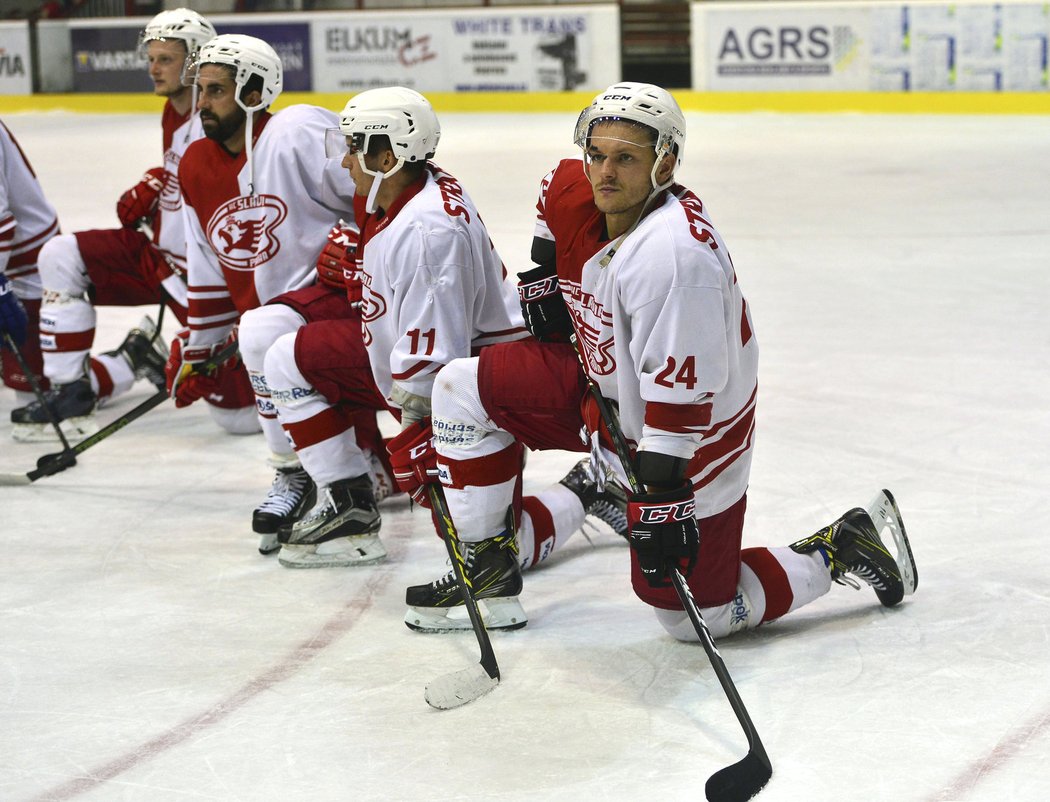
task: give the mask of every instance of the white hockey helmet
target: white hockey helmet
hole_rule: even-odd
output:
[[[656,131],[656,139],[653,144],[658,163],[662,154],[669,153],[675,157],[675,170],[682,164],[686,134],[685,118],[677,102],[667,90],[651,84],[632,82],[623,82],[613,85],[597,95],[589,106],[581,112],[576,125],[574,143],[585,150],[592,127],[598,122],[614,120],[638,122]]]
[[[340,133],[354,142],[355,151],[366,153],[370,138],[375,135],[384,135],[389,138],[392,150],[399,161],[398,170],[403,163],[422,162],[434,156],[440,137],[440,125],[430,102],[420,93],[406,87],[388,87],[364,91],[349,100],[340,115]]]
[[[232,66],[235,70],[236,103],[248,113],[268,108],[275,100],[283,89],[282,63],[275,50],[266,42],[255,37],[238,34],[223,34],[214,38],[202,46],[195,57],[190,71],[195,80],[200,67],[206,64],[220,64]],[[241,97],[244,87],[253,76],[258,76],[262,83],[260,90],[261,98],[257,104],[249,107]]]
[[[180,40],[185,44],[187,55],[192,55],[198,51],[201,46],[216,36],[216,31],[212,23],[197,12],[185,7],[161,12],[152,18],[140,34],[139,43],[140,53],[144,56],[149,41]]]

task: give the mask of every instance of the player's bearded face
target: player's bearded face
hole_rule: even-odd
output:
[[[585,154],[588,175],[597,208],[607,215],[639,214],[652,188],[651,173],[656,158],[650,135],[643,129],[628,123],[610,121],[596,123],[591,131]]]
[[[205,135],[210,139],[222,143],[228,141],[246,121],[246,112],[236,103],[236,85],[229,73],[220,66],[212,65],[203,65],[200,69],[198,79],[200,90],[198,105],[200,118]]]

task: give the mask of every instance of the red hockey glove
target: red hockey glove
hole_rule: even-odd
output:
[[[24,344],[27,335],[28,319],[26,311],[20,299],[15,295],[14,290],[6,276],[0,272],[0,335],[9,334],[14,342],[19,345]],[[5,347],[7,343],[5,337],[0,342],[0,347]]]
[[[687,485],[674,490],[631,495],[627,510],[630,528],[629,541],[636,554],[641,571],[649,586],[656,588],[669,586],[671,566],[677,567],[685,576],[689,575],[696,563],[699,545],[699,534],[695,513],[695,502],[691,486]]]
[[[176,407],[185,407],[217,390],[222,373],[235,367],[239,359],[235,356],[227,359],[218,365],[209,364],[213,357],[236,340],[236,328],[232,331],[225,341],[209,346],[188,346],[189,329],[181,329],[172,342],[165,370],[167,392],[175,399]]]
[[[159,167],[148,170],[143,176],[141,181],[123,194],[117,203],[117,215],[122,225],[128,228],[134,228],[142,218],[152,218],[157,209],[160,195],[164,187],[165,179],[165,170]]]
[[[401,490],[409,494],[415,502],[427,508],[431,507],[427,486],[438,482],[436,463],[437,456],[433,442],[433,433],[430,418],[425,418],[414,423],[388,442],[386,447],[390,458],[390,462],[394,477]]]
[[[519,274],[518,291],[520,304],[526,326],[537,340],[549,342],[567,342],[572,330],[572,326],[566,305],[562,297],[554,264],[537,267]]]
[[[329,231],[326,243],[318,258],[316,266],[320,282],[337,289],[347,289],[351,302],[360,301],[360,281],[357,277],[356,255],[359,238],[358,231],[341,220]],[[351,296],[350,280],[356,284],[356,298]]]

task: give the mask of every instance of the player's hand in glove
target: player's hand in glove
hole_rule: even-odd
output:
[[[205,363],[236,340],[236,328],[225,341],[208,346],[192,346],[188,345],[189,333],[188,329],[181,329],[172,342],[168,359],[165,366],[166,386],[168,394],[175,399],[176,407],[185,407],[217,390],[219,385],[218,378],[221,372],[236,366],[238,359],[235,355],[216,366]]]
[[[530,332],[540,341],[553,342],[567,342],[572,329],[568,311],[560,291],[555,266],[551,264],[537,267],[519,274],[518,290],[519,300],[525,323]]]
[[[127,228],[134,228],[142,218],[152,218],[157,209],[160,195],[163,189],[165,181],[165,172],[163,168],[157,167],[149,170],[145,173],[139,183],[125,192],[117,202],[117,215],[122,225]]]
[[[667,587],[670,583],[670,564],[677,568],[687,577],[696,563],[699,544],[699,534],[695,513],[695,502],[691,486],[687,484],[680,488],[667,491],[635,494],[630,497],[627,510],[629,525],[629,541],[636,554],[641,572],[650,587]]]
[[[26,338],[28,321],[26,312],[20,300],[15,294],[12,286],[5,275],[0,274],[0,336],[7,334],[19,345],[24,344]],[[6,345],[6,338],[0,341],[0,346]]]
[[[326,243],[318,258],[316,268],[321,282],[336,289],[346,289],[349,299],[352,303],[361,301],[361,286],[356,259],[359,236],[358,231],[341,220],[329,232]]]
[[[428,508],[431,506],[428,493],[428,485],[439,482],[436,473],[436,453],[433,442],[432,420],[428,417],[413,423],[386,444],[394,477],[400,489],[408,494],[417,503]]]

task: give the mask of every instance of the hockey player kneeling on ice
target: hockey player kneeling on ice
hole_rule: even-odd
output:
[[[161,117],[164,166],[150,168],[117,200],[116,211],[121,228],[87,230],[54,236],[40,247],[39,267],[44,289],[40,333],[44,372],[53,387],[45,396],[52,413],[69,437],[78,440],[96,431],[95,409],[128,391],[136,380],[145,379],[159,389],[164,389],[164,365],[169,352],[153,318],[146,315],[118,348],[92,355],[98,306],[165,305],[184,326],[187,318],[187,240],[184,232],[182,200],[177,172],[181,158],[191,144],[203,136],[201,120],[195,109],[194,88],[181,82],[184,66],[216,33],[211,23],[195,11],[182,8],[162,12],[149,21],[140,35],[140,54],[147,63],[155,94],[166,99]],[[227,373],[205,401],[213,419],[227,432],[239,434],[259,431],[247,375],[242,367]],[[52,440],[57,438],[46,409],[38,402],[12,411],[13,435],[18,440]]]
[[[599,94],[578,119],[574,138],[584,157],[564,160],[542,181],[532,256],[539,267],[521,274],[520,295],[524,316],[536,339],[492,345],[478,356],[450,361],[438,374],[432,401],[436,465],[453,523],[475,567],[475,594],[515,596],[519,587],[509,556],[507,511],[513,504],[522,448],[584,450],[577,432],[585,429],[594,458],[622,469],[607,428],[615,425],[631,448],[632,470],[642,487],[627,497],[633,588],[675,638],[694,641],[698,637],[671,583],[671,568],[681,570],[715,638],[771,621],[822,596],[834,582],[871,585],[882,604],[893,607],[916,588],[916,570],[896,504],[888,491],[879,492],[867,510],[856,507],[812,536],[785,547],[740,549],[754,439],[758,354],[753,322],[726,246],[699,198],[673,179],[684,153],[687,123],[670,93],[650,84],[621,83]],[[408,590],[409,623],[424,610],[436,615],[453,596],[448,578]],[[601,421],[592,387],[618,412],[618,422]],[[886,531],[893,536],[895,555],[882,539]]]
[[[502,262],[475,207],[458,181],[431,161],[438,145],[441,126],[428,100],[413,89],[394,87],[366,91],[350,99],[327,138],[329,156],[340,160],[355,186],[360,239],[342,267],[347,294],[361,315],[310,322],[277,338],[264,355],[265,378],[276,413],[301,464],[318,486],[317,504],[302,520],[280,528],[280,563],[288,567],[357,566],[378,562],[387,554],[379,536],[381,495],[368,477],[373,463],[354,438],[354,412],[389,409],[400,420],[405,432],[390,445],[396,460],[402,443],[419,435],[429,441],[426,424],[435,374],[446,362],[495,343],[527,337],[512,288],[505,280]],[[559,526],[577,530],[585,512],[577,494],[562,486],[548,504],[537,502],[543,522],[533,527],[550,549]],[[506,547],[517,570],[517,545],[511,538]]]

